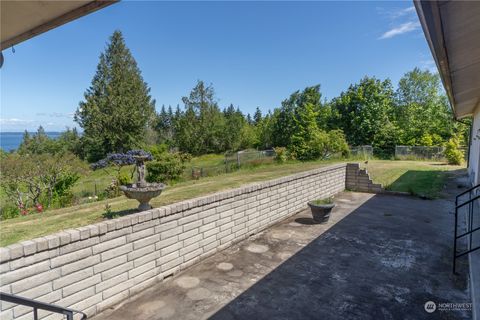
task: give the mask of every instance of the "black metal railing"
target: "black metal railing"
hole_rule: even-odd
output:
[[[11,294],[0,292],[0,300],[11,303],[15,304],[22,305],[33,308],[33,319],[38,320],[38,310],[43,310],[59,314],[65,315],[67,320],[73,320],[74,314],[81,314],[81,320],[87,319],[87,315],[85,313],[71,309],[58,306],[53,304],[45,303],[26,298]]]
[[[457,195],[455,201],[455,222],[454,237],[453,260],[453,273],[456,274],[456,260],[461,257],[475,251],[480,249],[480,244],[476,246],[473,245],[473,235],[475,232],[480,230],[480,226],[474,228],[474,214],[476,213],[480,216],[480,211],[475,213],[475,201],[480,200],[480,194],[475,195],[480,189],[480,184],[479,184]],[[467,210],[466,221],[466,232],[458,234],[458,230],[459,210],[464,208],[468,206]],[[459,239],[466,237],[469,236],[467,243],[467,249],[457,253],[457,243]],[[461,197],[466,196],[467,194],[469,199],[459,204]]]

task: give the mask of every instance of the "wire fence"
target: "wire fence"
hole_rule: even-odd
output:
[[[193,167],[190,169],[191,173],[191,178],[198,179],[201,177],[205,177],[218,175],[235,171],[243,167],[250,166],[255,166],[263,164],[272,163],[276,156],[275,150],[264,150],[260,151],[256,150],[244,150],[242,151],[234,152],[226,154],[222,165],[199,167]]]
[[[444,160],[445,158],[444,154],[445,148],[440,146],[395,146],[395,158],[401,160]]]
[[[274,150],[265,150],[261,151],[255,150],[242,150],[244,151],[239,151],[235,153],[226,154],[225,159],[226,165],[235,165],[239,168],[245,165],[252,165],[265,163],[270,162],[275,158],[276,154]]]
[[[362,145],[360,146],[351,146],[350,149],[350,156],[356,158],[369,159],[373,158],[373,147],[370,145]]]

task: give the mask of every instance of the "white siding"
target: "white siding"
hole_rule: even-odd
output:
[[[470,147],[470,153],[469,166],[468,170],[470,178],[472,185],[480,184],[480,106],[477,106],[473,116],[472,139]]]

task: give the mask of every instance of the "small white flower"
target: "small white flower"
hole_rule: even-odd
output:
[[[96,199],[98,199],[98,196],[93,197]]]
[[[89,196],[88,199],[91,200],[92,198],[93,197]]]

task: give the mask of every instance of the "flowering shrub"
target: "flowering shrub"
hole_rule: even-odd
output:
[[[131,150],[126,153],[118,153],[108,154],[106,158],[100,160],[92,164],[91,167],[94,170],[104,168],[111,164],[118,166],[122,166],[131,165],[135,164],[136,160],[135,161],[135,156],[142,156],[147,158],[146,161],[153,160],[152,154],[143,150]]]
[[[120,153],[108,154],[106,158],[102,159],[91,165],[92,170],[105,169],[111,165],[116,167],[114,176],[111,183],[107,186],[104,192],[104,196],[108,198],[116,197],[120,195],[120,186],[128,184],[132,182],[131,177],[127,175],[121,173],[120,169],[124,166],[133,165],[137,162],[136,161],[135,157],[144,157],[145,161],[149,161],[153,160],[152,154],[143,150],[131,150],[125,153]]]

